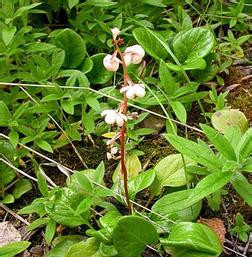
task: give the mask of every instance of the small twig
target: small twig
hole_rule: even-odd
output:
[[[14,217],[22,222],[27,225],[31,224],[28,222],[19,215],[10,209],[5,205],[2,203],[0,203],[0,207],[4,209],[5,211],[9,213]]]

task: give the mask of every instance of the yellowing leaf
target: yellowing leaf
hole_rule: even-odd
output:
[[[142,166],[140,161],[139,160],[138,156],[134,154],[128,154],[130,155],[126,155],[125,162],[126,167],[128,175],[128,180],[133,178],[137,176],[140,171],[142,170]],[[117,180],[119,171],[121,174],[121,163],[119,163],[113,175],[113,182],[115,183]],[[120,177],[122,180],[123,178],[122,173]]]

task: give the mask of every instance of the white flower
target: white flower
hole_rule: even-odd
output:
[[[120,30],[116,27],[112,29],[111,30],[113,37],[114,41],[120,33]]]
[[[127,65],[132,64],[139,64],[142,60],[145,54],[145,52],[141,45],[134,45],[129,47],[128,46],[125,50],[124,55],[125,64]]]
[[[119,111],[113,110],[104,110],[101,114],[101,116],[105,116],[105,121],[107,124],[111,124],[111,125],[116,123],[119,127],[121,127],[127,119],[127,118],[124,114],[117,112]]]
[[[116,71],[118,70],[120,62],[120,59],[119,59],[115,56],[109,54],[105,56],[103,60],[103,64],[106,69],[106,70],[115,72]]]
[[[144,97],[146,92],[145,93],[145,88],[143,84],[135,84],[131,85],[121,88],[120,92],[122,92],[120,93],[126,92],[126,97],[129,99],[134,99],[136,97]]]

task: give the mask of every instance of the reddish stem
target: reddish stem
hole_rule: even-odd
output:
[[[120,140],[121,160],[121,172],[123,176],[125,196],[129,211],[131,214],[132,210],[131,205],[129,197],[128,188],[128,180],[127,175],[128,177],[127,169],[125,163],[125,137],[126,129],[125,122],[124,122],[121,128],[120,136]],[[128,85],[127,84],[127,80],[130,79],[127,73],[127,70],[125,62],[124,57],[118,45],[117,40],[115,40],[115,44],[116,48],[117,51],[120,56],[121,62],[122,60],[123,74],[124,86]],[[124,92],[124,98],[122,106],[122,114],[126,115],[127,113],[127,98]]]

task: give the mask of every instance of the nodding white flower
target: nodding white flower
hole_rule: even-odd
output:
[[[114,41],[120,33],[120,30],[116,27],[112,29],[111,30],[113,37]]]
[[[125,92],[126,93],[126,97],[129,99],[134,99],[136,97],[144,97],[146,92],[145,93],[145,88],[144,84],[134,84],[132,85],[126,86],[122,88],[121,88],[120,92],[123,93]]]
[[[145,54],[145,52],[141,45],[134,45],[133,46],[127,47],[124,52],[124,57],[125,63],[126,65],[133,64],[139,64],[142,60]]]
[[[120,58],[119,60],[116,56],[108,54],[108,55],[105,56],[103,60],[103,64],[106,69],[106,70],[114,72],[118,70],[120,62]]]
[[[101,114],[101,116],[105,116],[105,121],[107,124],[111,124],[111,125],[116,123],[120,128],[124,123],[126,120],[127,122],[127,117],[123,114],[115,110],[104,110]]]

